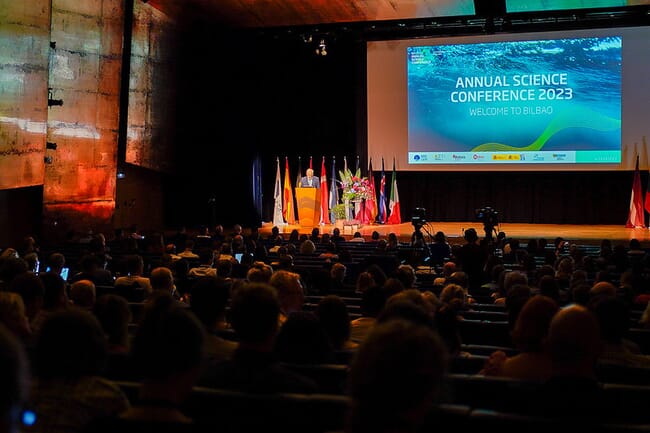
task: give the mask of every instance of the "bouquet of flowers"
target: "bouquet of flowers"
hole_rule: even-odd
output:
[[[339,171],[339,175],[341,180],[340,182],[342,189],[342,197],[344,201],[347,200],[352,201],[371,198],[372,194],[372,190],[369,179],[365,177],[361,177],[360,170],[358,168],[354,174],[348,169]]]

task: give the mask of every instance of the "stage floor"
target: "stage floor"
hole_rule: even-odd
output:
[[[629,240],[635,238],[642,242],[650,242],[650,230],[641,228],[626,228],[624,224],[618,225],[588,225],[501,223],[497,229],[506,233],[506,236],[517,238],[524,242],[528,239],[545,237],[550,243],[559,236],[570,242],[578,244],[599,245],[602,239],[609,239],[614,243],[623,243],[627,246]],[[476,229],[480,237],[484,237],[483,225],[479,222],[430,222],[421,229],[427,239],[438,231],[443,231],[451,243],[458,243],[462,241],[462,231],[472,227]],[[377,231],[383,237],[392,232],[397,233],[401,242],[410,241],[415,226],[408,222],[397,225],[381,224],[360,225],[355,228],[368,240],[373,231]],[[313,226],[305,227],[298,225],[285,225],[280,228],[280,232],[288,234],[294,229],[298,229],[300,233],[310,234]],[[263,235],[267,235],[271,233],[272,223],[264,223],[260,230]],[[354,226],[345,226],[342,231],[346,238],[352,237]],[[321,233],[331,233],[335,225],[319,225]]]

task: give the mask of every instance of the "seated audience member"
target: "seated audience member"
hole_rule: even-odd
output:
[[[149,278],[152,289],[152,295],[158,292],[163,292],[171,295],[173,298],[178,300],[180,296],[176,289],[174,282],[174,277],[171,269],[164,267],[158,267],[152,270]]]
[[[24,432],[83,432],[92,421],[106,416],[115,415],[127,409],[130,405],[128,399],[117,385],[103,377],[106,359],[106,344],[104,334],[98,321],[90,312],[76,308],[65,311],[52,312],[44,323],[36,342],[34,353],[35,376],[32,385],[28,406],[36,415],[36,421],[32,426],[25,426]]]
[[[224,259],[217,260],[215,265],[216,273],[218,277],[226,280],[232,280],[234,267],[236,264],[229,260]],[[249,257],[249,255],[245,255]]]
[[[301,311],[303,308],[305,300],[305,295],[301,279],[300,274],[293,272],[282,270],[278,270],[270,277],[270,285],[276,289],[279,302],[281,307],[279,320],[282,325],[288,316],[294,312]]]
[[[193,267],[189,269],[188,274],[189,277],[201,277],[208,276],[213,277],[217,276],[217,270],[213,267],[214,263],[214,253],[212,249],[206,247],[201,249],[198,254],[199,258],[199,266]]]
[[[312,393],[319,390],[315,382],[282,366],[274,356],[273,349],[280,326],[280,304],[275,287],[262,283],[244,283],[233,292],[229,311],[230,321],[239,341],[239,345],[233,355],[232,359],[224,361],[207,370],[205,380],[201,383],[205,386],[221,388],[253,393],[278,393],[282,392],[305,393]]]
[[[181,258],[189,259],[190,260],[194,260],[199,259],[199,255],[198,254],[194,252],[195,245],[195,241],[191,239],[187,239],[184,243],[184,247],[183,251],[179,252],[177,255]]]
[[[378,285],[374,279],[373,275],[369,272],[365,271],[360,273],[357,277],[355,284],[355,294],[361,295],[367,291],[371,287]]]
[[[431,328],[401,319],[394,319],[377,325],[360,347],[351,365],[348,377],[348,394],[352,400],[346,418],[345,433],[362,433],[415,432],[419,430],[432,406],[437,402],[445,375],[448,358],[445,346],[436,333]]]
[[[103,268],[99,258],[95,255],[87,254],[80,259],[80,271],[72,276],[69,280],[72,283],[81,280],[90,280],[97,286],[112,286],[114,283],[113,277],[111,272]]]
[[[124,297],[113,294],[104,294],[97,298],[93,309],[93,313],[98,320],[104,332],[107,342],[107,350],[109,354],[118,353],[129,353],[131,344],[128,326],[133,317],[127,301]]]
[[[551,298],[543,295],[535,295],[526,301],[518,316],[512,332],[513,345],[520,352],[516,355],[509,357],[502,351],[497,351],[491,354],[489,359],[480,374],[507,377],[524,380],[541,382],[549,379],[552,372],[551,358],[546,345],[546,340],[551,320],[559,309],[557,302]]]
[[[181,407],[191,393],[201,374],[204,358],[203,353],[204,333],[200,323],[189,310],[179,305],[169,294],[160,292],[154,296],[139,325],[133,340],[132,359],[137,375],[141,378],[138,398],[131,407],[115,416],[102,420],[94,426],[101,432],[129,431],[134,432],[193,432],[201,429],[196,423],[182,411]]]
[[[18,338],[21,343],[27,346],[31,345],[32,341],[32,332],[25,309],[23,299],[18,293],[5,291],[0,291],[0,323],[3,325]]]
[[[289,315],[287,319],[281,327],[277,336],[274,347],[274,353],[281,362],[293,364],[329,364],[335,361],[334,352],[326,334],[316,314],[311,311],[297,311]]]
[[[144,289],[145,296],[150,296],[152,292],[151,284],[149,278],[143,276],[144,270],[144,262],[142,256],[135,254],[137,255],[129,255],[126,259],[126,265],[127,275],[116,278],[114,285],[117,290],[124,287],[134,288],[133,287]]]
[[[32,331],[37,335],[44,322],[49,316],[55,312],[67,310],[70,304],[67,294],[65,281],[60,276],[50,272],[38,274],[43,284],[43,300],[42,307],[33,319],[31,323]]]
[[[15,433],[21,431],[23,409],[29,393],[30,367],[28,358],[24,347],[12,332],[0,324],[0,384],[3,384],[0,388],[0,430],[4,433]]]
[[[332,264],[329,272],[330,280],[329,288],[328,289],[329,293],[342,293],[348,291],[352,292],[352,289],[346,285],[345,280],[347,273],[347,266],[340,262],[336,262]]]
[[[375,285],[370,287],[362,294],[361,307],[361,316],[351,321],[351,335],[350,339],[355,343],[360,344],[367,336],[376,323],[377,317],[385,305],[387,298],[383,286],[379,286]]]
[[[316,314],[325,332],[333,351],[340,356],[337,357],[345,363],[349,361],[351,353],[358,348],[358,343],[351,341],[351,329],[350,316],[347,305],[339,295],[327,295],[320,300],[317,306]]]
[[[250,282],[258,282],[269,283],[271,277],[273,273],[273,268],[269,265],[265,263],[260,261],[255,261],[249,268],[246,274],[246,280]]]
[[[437,308],[431,300],[417,289],[408,289],[395,294],[389,297],[384,307],[377,318],[377,323],[381,323],[394,318],[401,318],[412,321],[418,324],[425,325],[435,329],[434,316]]]
[[[389,297],[393,295],[401,292],[406,289],[402,281],[394,277],[390,277],[384,282],[383,287],[387,297]]]
[[[443,264],[442,269],[442,274],[435,278],[433,282],[434,286],[443,287],[447,284],[447,280],[452,274],[458,270],[456,263],[452,261],[448,261]]]
[[[359,231],[356,231],[351,239],[348,240],[348,242],[365,242],[365,240],[362,235]]]
[[[225,333],[234,335],[226,316],[227,307],[230,299],[231,281],[216,277],[205,277],[196,281],[192,287],[192,295],[190,299],[190,307],[201,323],[206,333],[204,345],[205,356],[209,366],[221,361],[231,358],[237,346],[237,342],[224,338]]]
[[[411,265],[407,264],[400,264],[396,270],[394,276],[400,280],[403,284],[406,289],[411,289],[416,287],[416,282],[417,280],[415,268]]]
[[[632,367],[650,368],[650,356],[643,355],[638,344],[627,338],[630,327],[630,312],[622,299],[616,296],[606,295],[600,295],[590,299],[587,306],[595,315],[598,321],[600,332],[602,348],[598,361],[599,364],[613,364]]]
[[[558,311],[551,321],[548,336],[548,345],[550,352],[552,369],[551,376],[544,384],[539,393],[539,402],[532,409],[547,417],[554,418],[563,418],[587,422],[596,420],[598,415],[607,413],[611,410],[605,406],[602,391],[597,380],[595,371],[596,361],[600,355],[601,347],[599,326],[595,315],[586,308],[578,305],[570,305]]]
[[[23,301],[25,309],[25,313],[31,326],[32,323],[42,308],[44,300],[44,284],[40,274],[37,276],[28,272],[24,272],[13,279],[7,290],[20,295]]]
[[[445,261],[450,259],[451,255],[451,247],[447,240],[447,239],[443,231],[438,231],[434,236],[434,241],[429,247],[430,259],[430,263],[434,266],[442,266]]]
[[[50,268],[50,271],[54,272],[60,275],[66,263],[65,257],[62,253],[56,252],[48,256],[47,264]],[[48,268],[44,268],[43,271]]]
[[[76,306],[88,310],[92,310],[96,301],[96,288],[94,283],[89,280],[79,280],[71,284],[70,289],[70,301]]]

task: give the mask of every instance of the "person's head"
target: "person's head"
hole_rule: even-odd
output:
[[[394,277],[389,277],[391,278],[387,278],[383,285],[383,287],[387,297],[389,297],[393,295],[401,292],[405,290],[405,286],[403,282],[399,279]]]
[[[467,273],[463,271],[454,271],[449,277],[447,281],[450,283],[458,285],[467,290],[469,286],[469,277]]]
[[[351,333],[350,317],[347,305],[342,298],[337,295],[328,295],[320,299],[316,309],[316,314],[330,342],[331,346],[334,350],[342,350],[345,343],[350,337]]]
[[[109,345],[127,347],[129,340],[128,326],[132,319],[132,314],[127,301],[123,296],[112,294],[105,294],[98,297],[93,308],[93,313],[98,320],[106,336]]]
[[[268,283],[273,273],[273,267],[261,261],[255,261],[249,268],[246,274],[246,280],[250,282],[261,282]]]
[[[263,283],[246,283],[241,285],[233,292],[229,313],[230,322],[238,337],[241,346],[252,347],[265,351],[271,351],[279,328],[280,305],[277,294],[277,290],[271,285]]]
[[[38,275],[43,284],[43,308],[47,310],[52,310],[62,308],[68,304],[68,300],[66,290],[66,284],[61,276],[52,272],[48,272]]]
[[[437,231],[434,236],[434,242],[439,243],[444,243],[447,241],[446,236],[443,231]]]
[[[66,262],[65,260],[65,256],[61,253],[55,252],[50,255],[48,259],[48,266],[49,264],[51,270],[54,272],[60,273]]]
[[[538,283],[538,287],[541,295],[547,296],[551,298],[557,302],[559,302],[560,298],[559,286],[555,278],[546,274]]]
[[[13,279],[9,286],[9,291],[12,292],[17,293],[22,297],[25,307],[26,313],[31,321],[43,305],[44,299],[44,291],[45,291],[43,278],[44,274],[40,274],[37,277],[35,274],[24,272]]]
[[[225,320],[226,310],[230,297],[231,283],[221,278],[213,277],[201,277],[192,285],[190,303],[191,308],[197,317],[204,325],[208,329],[214,328],[219,320]]]
[[[10,331],[19,338],[27,337],[31,331],[30,329],[25,307],[22,297],[18,293],[6,291],[0,291],[0,322]]]
[[[548,296],[541,295],[537,295],[528,299],[523,306],[516,320],[512,333],[512,339],[515,346],[522,352],[536,352],[541,351],[545,342],[551,320],[557,312],[559,307],[556,301]]]
[[[30,369],[27,356],[24,348],[21,342],[8,330],[2,325],[0,325],[0,385],[0,427],[0,431],[8,433],[14,433],[19,431],[20,417],[24,403],[27,401],[30,381],[29,373]]]
[[[606,295],[600,295],[593,298],[589,301],[587,306],[595,315],[598,321],[602,340],[608,343],[615,344],[620,344],[628,332],[630,325],[630,314],[629,310],[622,299],[616,296]]]
[[[464,231],[464,239],[469,243],[473,243],[477,242],[479,238],[476,229],[472,228],[470,228]]]
[[[330,275],[333,280],[340,281],[342,282],[345,278],[346,276],[347,268],[343,263],[337,262],[331,265],[333,266],[330,269]]]
[[[285,314],[289,314],[295,311],[299,311],[303,308],[305,294],[301,280],[300,274],[294,272],[283,270],[278,270],[270,277],[270,283],[277,291],[278,298],[280,302],[282,309]]]
[[[309,177],[313,177],[314,175],[314,170],[310,168],[306,169],[306,176]]]
[[[158,290],[170,293],[172,293],[174,289],[174,278],[171,269],[162,266],[153,269],[150,274],[150,282],[151,286],[154,291]]]
[[[35,369],[37,377],[43,380],[58,379],[69,379],[76,380],[82,377],[101,375],[104,370],[107,353],[106,339],[102,328],[96,317],[89,311],[75,308],[51,313],[44,322],[40,330],[35,346]]]
[[[590,290],[590,299],[601,295],[612,296],[616,296],[616,286],[610,282],[606,281],[599,281],[592,286]]]
[[[313,241],[309,239],[307,239],[300,243],[300,253],[303,254],[312,254],[316,251],[316,247]]]
[[[346,431],[353,433],[364,432],[416,431],[438,396],[446,370],[448,355],[444,344],[436,333],[430,327],[419,325],[403,319],[394,319],[376,325],[358,349],[348,374],[348,394],[353,401],[346,420],[347,426]]]
[[[144,264],[143,257],[137,254],[129,255],[126,260],[126,269],[128,274],[133,276],[137,276],[141,275],[144,271]]]
[[[413,288],[415,284],[416,280],[416,273],[414,267],[408,264],[402,264],[398,266],[395,275],[396,279],[397,278],[404,284],[405,288]]]
[[[558,311],[553,318],[550,325],[548,337],[549,348],[552,359],[553,375],[570,375],[588,377],[594,377],[594,367],[601,350],[600,333],[598,322],[594,314],[585,307],[578,305],[570,305]]]
[[[198,251],[199,261],[202,265],[212,266],[214,261],[214,252],[211,248],[207,247],[203,248],[202,248]]]
[[[456,309],[461,309],[465,305],[467,293],[463,287],[458,284],[452,283],[447,283],[441,292],[439,298],[441,303],[447,304]]]
[[[204,331],[199,321],[192,312],[176,303],[171,295],[159,291],[145,310],[134,337],[131,351],[134,369],[140,377],[145,388],[158,389],[162,387],[173,390],[172,394],[178,404],[187,397],[200,376],[204,359]]]
[[[518,271],[514,270],[516,271],[511,271],[506,273],[504,277],[504,290],[507,294],[513,286],[519,284],[524,285],[528,285],[528,280],[527,275],[523,272]]]
[[[315,313],[311,311],[298,311],[290,314],[279,330],[274,347],[274,351],[279,360],[283,362],[301,364],[324,364],[333,362],[333,350],[328,338]]]
[[[435,306],[417,289],[409,289],[390,296],[386,302],[386,304],[378,316],[376,321],[379,323],[395,318],[400,318],[412,321],[418,324],[429,326],[433,328],[435,327],[433,319]]]
[[[95,284],[90,280],[85,279],[74,282],[70,287],[70,298],[74,305],[86,309],[92,309],[96,301],[96,289]]]

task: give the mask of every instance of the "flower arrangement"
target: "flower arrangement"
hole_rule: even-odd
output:
[[[367,177],[361,177],[360,170],[358,168],[354,174],[348,169],[346,170],[340,170],[339,175],[341,180],[340,182],[342,189],[342,197],[344,201],[347,200],[352,201],[371,198],[372,196],[372,187]]]

